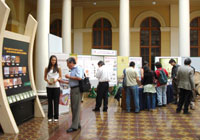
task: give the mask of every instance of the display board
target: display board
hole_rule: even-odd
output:
[[[140,81],[141,79],[141,75],[142,61],[142,57],[129,57],[129,64],[131,61],[135,62],[135,68],[138,74]]]
[[[123,70],[129,66],[129,57],[123,56],[118,56],[117,59],[117,75],[118,79],[122,79],[123,77]]]
[[[5,31],[10,11],[9,7],[2,1],[0,1],[0,61],[1,59],[0,68],[0,80],[2,83],[0,86],[0,113],[1,111],[0,120],[1,126],[5,134],[6,133],[15,133],[13,134],[19,133],[19,130],[17,124],[21,123],[25,120],[27,120],[33,117],[45,117],[44,113],[39,100],[36,89],[33,74],[33,47],[37,26],[37,21],[30,15],[29,15],[25,29],[24,34],[20,34],[12,32],[6,30]]]
[[[200,63],[200,58],[198,57],[190,57],[190,58],[192,62],[191,61],[191,66],[192,66],[196,69],[194,70],[200,72],[200,65],[199,61]],[[184,65],[184,60],[188,57],[182,57],[181,60],[181,64]]]
[[[117,85],[117,57],[105,56],[104,58],[104,62],[106,66],[109,71],[109,72],[111,75],[110,79],[109,86],[112,86]]]
[[[48,44],[49,46],[48,47],[49,51],[48,49],[49,53],[49,57],[50,55],[51,54],[55,54],[53,53],[60,54],[63,52],[62,47],[62,38],[52,34],[48,34]]]
[[[3,74],[4,86],[8,100],[9,104],[29,98],[35,96],[33,90],[32,92],[31,83],[29,78],[28,61],[28,57],[29,43],[15,40],[6,38],[5,37],[3,43],[2,62],[2,68]]]

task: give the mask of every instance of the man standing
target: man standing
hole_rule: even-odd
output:
[[[139,113],[140,109],[139,102],[139,91],[137,82],[139,82],[139,79],[137,71],[135,69],[135,62],[132,61],[132,63],[131,61],[128,68],[126,68],[126,89],[125,87],[126,93],[126,104],[127,112],[130,112],[131,109],[130,104],[130,95],[132,94],[133,96],[135,108],[135,113]]]
[[[71,103],[72,119],[72,123],[71,127],[67,130],[67,133],[69,133],[77,130],[81,128],[80,121],[80,115],[81,103],[82,95],[79,88],[79,80],[81,80],[84,76],[83,69],[80,67],[75,66],[76,64],[75,58],[71,57],[67,59],[67,65],[68,67],[71,71],[70,75],[65,75],[65,77],[69,79],[69,85],[71,89],[71,94],[70,92],[71,99]]]
[[[186,58],[184,62],[185,65],[184,66],[180,66],[178,69],[177,77],[178,87],[180,89],[179,98],[178,106],[176,110],[177,113],[180,113],[182,109],[183,103],[184,105],[184,114],[190,114],[190,112],[188,112],[188,107],[190,103],[190,101],[192,94],[192,90],[194,90],[195,86],[193,78],[194,75],[193,70],[190,66],[191,62],[191,60],[190,58]]]
[[[97,85],[97,90],[96,105],[94,109],[92,110],[99,113],[100,109],[102,103],[102,99],[104,100],[104,104],[103,109],[104,112],[107,112],[108,106],[108,93],[109,87],[110,75],[108,67],[107,69],[103,61],[99,61],[98,64],[99,68],[96,74],[96,78],[98,78],[99,82],[98,87]]]
[[[177,62],[173,59],[170,59],[169,64],[171,64],[173,66],[171,74],[172,81],[173,93],[174,98],[173,96],[174,99],[173,103],[176,104],[177,104],[178,100],[178,90],[177,79],[176,75],[177,77],[177,72],[179,65],[175,63]]]

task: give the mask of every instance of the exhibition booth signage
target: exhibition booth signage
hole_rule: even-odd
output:
[[[35,85],[33,74],[33,47],[37,26],[37,21],[30,15],[29,15],[25,29],[24,34],[20,34],[12,32],[6,30],[6,26],[8,19],[10,11],[9,7],[2,1],[0,1],[0,61],[1,59],[0,68],[0,81],[2,81],[2,84],[0,84],[0,113],[1,111],[0,120],[0,124],[2,128],[4,133],[13,133],[15,134],[20,132],[17,125],[22,123],[34,117],[43,117],[45,116],[38,97]]]

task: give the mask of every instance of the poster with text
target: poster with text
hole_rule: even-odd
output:
[[[117,68],[117,77],[120,79],[122,79],[123,75],[123,70],[129,66],[129,57],[123,56],[118,56],[117,59],[117,65],[118,63]]]
[[[3,42],[2,59],[2,66],[3,76],[4,82],[3,80],[5,90],[7,95],[8,96],[15,95],[20,93],[27,92],[32,90],[31,85],[30,79],[29,78],[28,59],[28,57],[29,43],[15,40],[6,38],[5,37]]]
[[[104,59],[105,64],[109,71],[110,71],[111,77],[110,76],[111,79],[109,83],[109,86],[112,86],[117,85],[117,57],[113,57],[105,56]]]

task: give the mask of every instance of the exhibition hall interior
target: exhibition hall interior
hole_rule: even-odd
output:
[[[200,140],[200,36],[200,0],[0,0],[0,61],[0,140]]]

